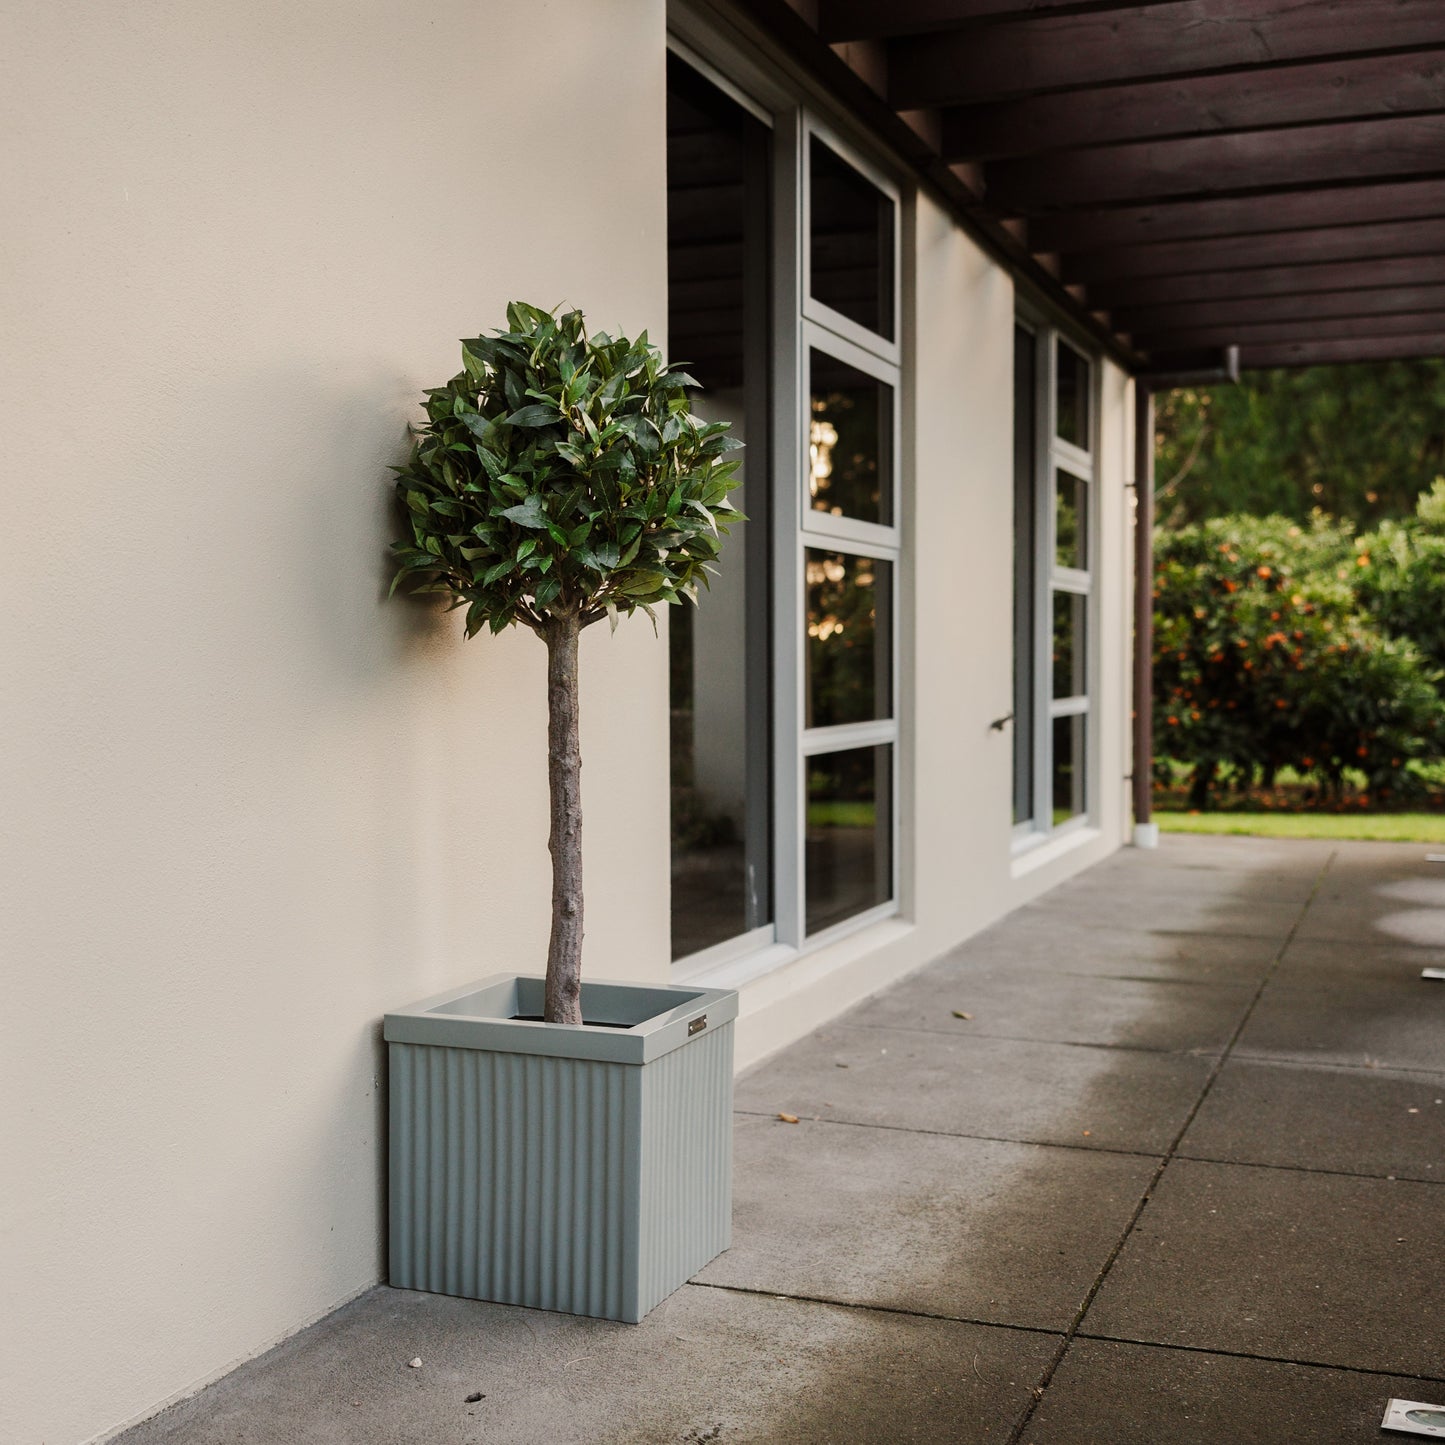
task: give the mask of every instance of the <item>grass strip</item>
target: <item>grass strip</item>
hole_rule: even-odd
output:
[[[1445,844],[1445,814],[1433,813],[1348,814],[1334,813],[1213,812],[1155,811],[1154,818],[1162,832],[1264,836],[1291,838],[1368,840]]]

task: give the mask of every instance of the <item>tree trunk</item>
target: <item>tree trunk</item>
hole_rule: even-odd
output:
[[[548,653],[548,769],[550,804],[549,850],[553,859],[552,920],[546,976],[544,1017],[547,1022],[579,1025],[583,1022],[580,1004],[583,918],[578,670],[579,618],[573,615],[550,619],[544,635]]]
[[[1210,807],[1210,790],[1218,766],[1216,760],[1199,760],[1195,766],[1190,789],[1188,803],[1189,809],[1203,811]]]

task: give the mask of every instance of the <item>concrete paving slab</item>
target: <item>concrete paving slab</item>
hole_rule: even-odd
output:
[[[1432,905],[1418,905],[1397,899],[1398,907],[1384,907],[1381,900],[1362,900],[1349,903],[1340,902],[1311,910],[1298,935],[1301,940],[1352,941],[1368,947],[1411,947],[1445,952],[1445,910]]]
[[[1379,1426],[1388,1398],[1440,1399],[1439,1385],[1405,1377],[1377,1375],[1079,1338],[1071,1345],[1024,1435],[1025,1445],[1256,1445],[1379,1445],[1384,1437],[1405,1443],[1407,1436],[1382,1437]]]
[[[1115,878],[1109,890],[1058,897],[1054,892],[1018,911],[1018,922],[1034,918],[1066,919],[1070,927],[1094,925],[1112,927],[1125,923],[1132,931],[1153,928],[1277,936],[1283,940],[1298,921],[1304,897],[1283,899],[1275,895],[1173,889],[1165,891],[1142,875],[1128,885]]]
[[[987,1035],[1044,1041],[1103,1044],[1151,1050],[1218,1052],[1225,1048],[1255,995],[1254,983],[1206,985],[1202,982],[1057,974],[1043,981],[1034,973],[1002,966],[965,968],[926,969],[848,1013],[843,1022],[850,1025],[934,1030],[953,1035]],[[973,1015],[969,1021],[955,1018],[955,1009]]]
[[[1155,1160],[1132,1156],[808,1121],[795,1125],[757,1116],[739,1116],[737,1128],[733,1247],[697,1277],[706,1283],[1050,1330],[1066,1329],[1121,1234],[1156,1167]]]
[[[1440,1343],[1445,1334],[1445,1189],[1436,1184],[1301,1173],[1286,1170],[1175,1160],[1169,1167],[1082,1323],[1086,1334],[1445,1379]]]
[[[1167,863],[1198,863],[1206,866],[1254,871],[1261,867],[1300,868],[1307,857],[1327,858],[1338,846],[1337,842],[1323,838],[1272,838],[1246,834],[1228,837],[1206,832],[1167,832],[1160,835],[1158,848],[1123,848],[1118,855],[1122,860],[1162,858]]]
[[[1422,968],[1445,965],[1445,951],[1376,941],[1304,938],[1294,940],[1284,952],[1274,974],[1277,983],[1303,987],[1315,985],[1328,987],[1350,979],[1391,982],[1420,979]]]
[[[1155,851],[1125,848],[1098,867],[1064,884],[1059,888],[1112,888],[1120,901],[1130,898],[1136,886],[1154,892],[1187,893],[1202,897],[1269,900],[1300,905],[1308,900],[1334,850],[1330,844],[1311,841],[1239,839],[1245,846],[1223,857],[1217,847],[1218,839],[1177,835]]]
[[[1363,1174],[1438,1182],[1445,1187],[1445,1075],[1258,1062],[1232,1058],[1226,1063],[1180,1145],[1179,1155],[1189,1158]]]
[[[1298,933],[1301,939],[1358,940],[1382,945],[1445,948],[1445,866],[1425,862],[1426,845],[1406,844],[1353,845],[1341,845]]]
[[[1440,1072],[1445,1072],[1445,988],[1414,975],[1393,980],[1342,979],[1328,986],[1300,986],[1294,983],[1272,982],[1266,989],[1237,1046],[1238,1056]]]
[[[1153,866],[1156,860],[1169,865],[1196,866],[1229,872],[1252,873],[1268,868],[1288,872],[1321,864],[1339,849],[1337,841],[1327,840],[1240,835],[1225,838],[1215,835],[1179,833],[1165,833],[1160,838],[1158,847],[1152,850],[1125,848],[1115,855],[1122,867],[1136,860],[1143,866]]]
[[[942,1133],[1163,1155],[1182,1127],[1213,1065],[1209,1057],[1076,1047],[930,1032],[837,1026],[817,1033],[740,1079],[735,1096],[738,1109],[772,1116],[782,1111],[803,1117]]]
[[[522,1445],[619,1445],[745,1440],[847,1445],[864,1440],[1004,1442],[1058,1343],[1053,1336],[690,1287],[675,1295],[637,1327],[379,1288],[216,1385],[120,1437],[125,1445],[468,1445],[482,1441]]]
[[[1237,935],[1204,933],[1168,928],[1133,930],[1116,921],[1113,926],[1066,926],[1056,917],[1032,916],[1024,918],[1013,916],[943,956],[932,967],[942,976],[978,967],[1005,967],[1021,972],[1132,978],[1174,978],[1187,981],[1232,983],[1259,982],[1279,954],[1284,940],[1280,935]]]

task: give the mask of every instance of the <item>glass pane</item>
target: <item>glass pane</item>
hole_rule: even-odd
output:
[[[1084,795],[1086,714],[1054,719],[1052,729],[1052,784],[1053,822],[1057,825],[1085,812],[1085,793]]]
[[[811,401],[809,491],[812,510],[892,526],[892,453],[893,387],[816,349],[810,352]]]
[[[688,955],[772,921],[767,529],[757,520],[735,529],[724,545],[719,574],[697,605],[670,609],[672,956]],[[769,367],[768,363],[769,139],[768,129],[675,57],[668,57],[669,296],[670,357],[686,363],[703,387],[691,403],[699,416],[728,421],[745,447],[735,503],[760,520],[768,515]]]
[[[807,773],[807,808],[805,870],[806,932],[811,935],[892,898],[892,745],[878,745],[805,758]]]
[[[1059,438],[1087,451],[1091,445],[1089,431],[1090,365],[1088,360],[1060,338],[1056,341],[1056,430]]]
[[[1088,570],[1088,501],[1089,485],[1086,481],[1060,469],[1056,475],[1055,542],[1055,563],[1057,567],[1081,570]]]
[[[811,140],[811,217],[810,260],[812,297],[888,340],[894,339],[894,202],[814,135]]]
[[[805,552],[806,611],[805,686],[806,727],[814,728],[891,717],[891,563],[871,558],[809,548]]]
[[[1014,358],[1014,478],[1013,737],[1013,820],[1017,824],[1034,818],[1034,779],[1033,775],[1036,551],[1035,390],[1037,343],[1033,332],[1016,326]]]
[[[1052,696],[1057,699],[1084,696],[1087,692],[1085,665],[1087,599],[1084,595],[1056,590],[1053,597],[1052,669],[1053,677]]]

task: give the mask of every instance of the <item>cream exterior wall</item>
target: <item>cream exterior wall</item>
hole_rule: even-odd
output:
[[[100,1437],[208,1380],[382,1277],[382,1012],[491,970],[541,967],[548,892],[542,648],[526,634],[462,643],[456,616],[385,600],[389,465],[403,457],[419,391],[457,368],[455,337],[495,325],[507,298],[579,304],[596,323],[663,332],[666,308],[663,0],[401,4],[59,4],[12,9],[0,58],[7,222],[3,290],[12,560],[4,576],[3,775],[7,1038],[4,1060],[0,1439],[61,1445]],[[1012,282],[925,196],[909,209],[906,244],[902,915],[745,983],[738,1063],[757,1060],[1118,846],[1127,831],[1129,386],[1114,368],[1102,368],[1094,827],[1016,860],[1010,848],[1010,737],[987,726],[1011,707]],[[641,621],[583,640],[589,977],[668,977],[667,647]]]
[[[6,511],[3,650],[4,1140],[0,1441],[65,1445],[99,1435],[223,1370],[380,1278],[384,1108],[379,1023],[384,1010],[488,971],[542,966],[548,910],[544,649],[528,634],[462,643],[457,616],[384,598],[391,517],[387,466],[402,459],[420,391],[460,369],[458,338],[499,324],[507,299],[581,305],[595,324],[661,332],[666,322],[663,0],[488,0],[95,4],[8,5],[0,45]],[[643,620],[586,636],[582,666],[591,975],[665,978],[669,954],[666,648]]]

